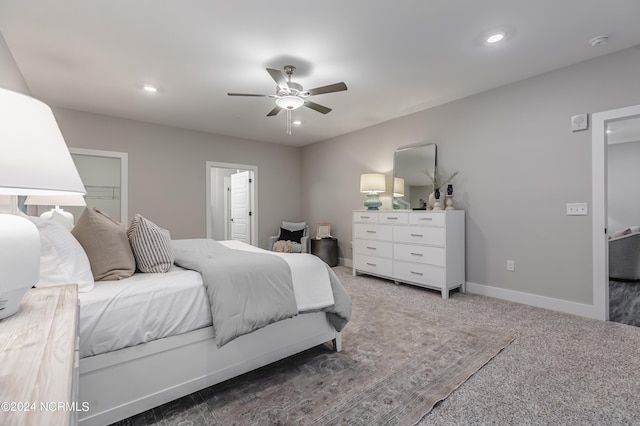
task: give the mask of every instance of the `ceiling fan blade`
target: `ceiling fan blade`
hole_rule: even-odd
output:
[[[272,95],[256,94],[235,93],[228,93],[228,96],[240,96],[259,97],[272,97]]]
[[[274,116],[278,114],[282,108],[278,107],[280,106],[276,106],[267,114],[268,118],[270,116]]]
[[[305,106],[319,112],[323,114],[326,114],[333,110],[332,109],[307,100],[304,101],[304,106]]]
[[[308,90],[303,93],[309,96],[327,93],[337,92],[342,91],[346,91],[348,86],[343,82],[339,82],[341,83],[337,83]]]
[[[268,68],[266,68],[267,71],[271,76],[280,88],[289,89],[289,87],[285,77],[283,73],[279,70]]]

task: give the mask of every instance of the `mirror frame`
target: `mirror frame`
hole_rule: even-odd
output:
[[[433,170],[437,165],[437,143],[430,143],[426,144],[416,145],[398,148],[394,153],[393,181],[392,182],[392,204],[397,198],[393,196],[396,192],[395,183],[395,179],[397,176],[398,164],[398,157],[399,153],[407,151],[412,150],[429,147],[433,147],[434,153]],[[428,204],[428,193],[425,199]],[[408,209],[412,209],[410,203]]]

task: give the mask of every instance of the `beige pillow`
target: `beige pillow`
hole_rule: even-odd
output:
[[[135,271],[135,261],[125,229],[117,222],[95,209],[86,208],[78,219],[72,233],[84,249],[89,260],[95,281],[120,280],[131,276]]]
[[[171,239],[169,231],[162,228],[139,214],[136,214],[127,230],[127,233],[136,262],[137,267],[141,272],[150,273],[163,273],[168,272],[173,264],[174,260],[171,248]]]

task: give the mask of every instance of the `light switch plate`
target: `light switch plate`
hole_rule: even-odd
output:
[[[588,128],[588,114],[584,113],[586,114],[581,114],[572,116],[571,119],[571,128],[573,132],[585,130],[589,129]]]
[[[566,207],[567,211],[567,215],[571,216],[580,215],[588,215],[588,210],[587,203],[567,203]]]

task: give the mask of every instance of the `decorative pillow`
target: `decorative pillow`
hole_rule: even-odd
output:
[[[40,279],[35,287],[44,287],[77,283],[79,292],[87,292],[92,290],[94,286],[94,281],[88,257],[80,244],[67,229],[55,221],[33,217],[28,217],[36,226],[40,234]]]
[[[174,261],[174,259],[171,248],[171,239],[169,231],[161,228],[149,220],[136,213],[128,229],[127,233],[136,262],[137,267],[141,272],[152,273],[163,273],[169,271]]]
[[[302,239],[304,233],[304,229],[293,231],[280,227],[280,234],[278,240],[291,241],[298,242],[296,243],[301,243],[301,237]]]
[[[98,210],[86,208],[78,219],[72,233],[85,250],[90,263],[93,276],[96,281],[118,280],[130,277],[135,271],[135,261],[127,235],[124,228],[120,224]]]

